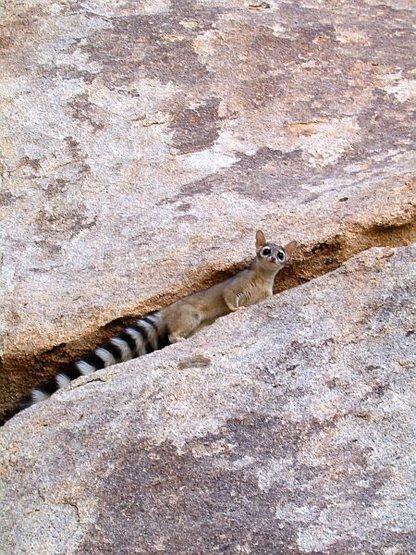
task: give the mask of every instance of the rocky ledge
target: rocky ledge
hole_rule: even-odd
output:
[[[374,248],[354,257],[337,270],[255,306],[223,318],[186,342],[78,380],[46,401],[16,416],[0,431],[1,475],[0,553],[83,554],[141,553],[194,554],[207,553],[287,554],[291,553],[406,554],[415,553],[414,513],[415,377],[416,246],[399,248]]]
[[[350,256],[370,246],[400,246],[416,241],[416,179],[414,110],[416,95],[414,2],[403,0],[352,0],[329,2],[306,0],[197,0],[117,0],[7,0],[0,9],[0,245],[0,415],[33,385],[55,372],[58,364],[76,357],[113,333],[112,323],[119,318],[142,314],[231,274],[252,255],[254,230],[262,228],[278,242],[299,241],[300,247],[294,272],[281,276],[280,287],[301,283],[335,268]]]

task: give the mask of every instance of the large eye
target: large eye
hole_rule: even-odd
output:
[[[279,251],[277,256],[280,261],[283,261],[285,257],[285,253],[283,251]]]
[[[265,247],[264,249],[263,247],[262,254],[264,256],[269,256],[271,253],[271,249],[269,247]]]

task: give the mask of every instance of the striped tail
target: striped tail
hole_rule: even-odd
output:
[[[74,362],[65,370],[35,388],[20,401],[12,416],[34,404],[46,399],[59,389],[65,386],[78,377],[92,373],[100,369],[150,353],[169,345],[167,330],[160,312],[154,312],[138,320],[133,324],[127,327],[123,331],[89,353],[84,357]]]

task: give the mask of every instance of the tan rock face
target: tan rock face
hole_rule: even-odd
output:
[[[338,270],[253,307],[221,319],[190,340],[73,382],[70,388],[14,417],[0,432],[1,506],[0,530],[2,553],[45,553],[91,554],[106,553],[346,553],[411,553],[415,551],[414,522],[414,478],[411,468],[415,438],[415,329],[416,247],[372,249],[350,260]]]
[[[11,406],[19,395],[67,361],[112,333],[115,320],[148,311],[223,278],[253,254],[253,231],[262,226],[275,241],[299,240],[301,247],[292,269],[282,276],[281,288],[299,283],[332,269],[354,253],[373,245],[407,245],[415,236],[415,175],[413,114],[415,98],[413,13],[410,3],[347,2],[336,4],[301,2],[190,2],[183,0],[134,2],[29,0],[23,3],[9,2],[3,6],[0,49],[2,136],[0,140],[1,336],[0,411]]]

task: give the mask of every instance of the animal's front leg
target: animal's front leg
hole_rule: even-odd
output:
[[[231,312],[237,311],[247,307],[241,303],[245,301],[244,300],[241,294],[239,294],[234,291],[228,291],[226,290],[223,295],[224,301],[227,306]]]

